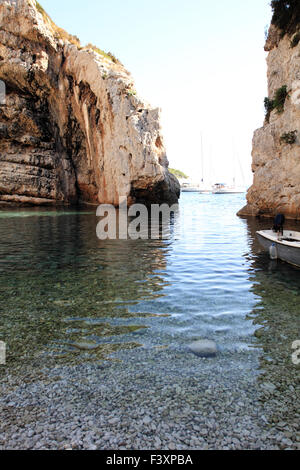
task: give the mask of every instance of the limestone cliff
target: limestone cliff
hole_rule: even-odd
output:
[[[269,52],[267,60],[268,70],[268,90],[269,96],[265,102],[267,113],[266,119],[263,127],[254,132],[252,156],[252,170],[254,174],[253,186],[248,190],[247,199],[248,204],[240,211],[238,215],[251,215],[272,216],[277,213],[284,213],[287,218],[300,219],[300,213],[300,39],[300,33],[293,29],[293,34],[285,33],[277,25],[271,24],[265,50]]]
[[[136,94],[131,76],[119,62],[104,54],[72,44],[68,37],[58,34],[58,29],[44,13],[35,0],[0,0],[0,78],[6,85],[6,101],[0,105],[0,203],[54,204],[59,203],[109,203],[118,204],[119,196],[127,196],[130,202],[141,199],[150,202],[177,202],[180,191],[178,181],[168,171],[168,163],[161,133],[159,110],[153,109]]]

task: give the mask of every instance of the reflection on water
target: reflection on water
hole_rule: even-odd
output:
[[[167,283],[161,274],[166,268],[166,257],[169,249],[168,244],[161,241],[98,241],[95,230],[97,220],[94,214],[68,212],[56,217],[53,212],[40,212],[30,218],[30,212],[26,212],[24,218],[20,212],[14,218],[10,212],[6,218],[3,213],[0,225],[1,247],[0,274],[1,278],[1,325],[0,334],[8,344],[8,361],[30,360],[43,352],[57,352],[62,357],[69,357],[67,353],[78,355],[80,351],[89,351],[88,358],[102,357],[103,353],[112,352],[121,347],[134,347],[139,345],[130,334],[146,327],[140,319],[151,315],[144,311],[131,313],[130,308],[141,300],[156,298]],[[130,319],[127,324],[115,324],[112,319]],[[133,319],[139,319],[139,324],[135,324]]]
[[[292,361],[292,344],[295,340],[300,339],[300,269],[279,260],[271,260],[266,252],[262,250],[255,236],[255,230],[270,228],[271,221],[258,221],[250,218],[247,222],[248,237],[251,248],[251,270],[250,279],[252,283],[252,290],[258,298],[258,303],[248,317],[252,319],[254,324],[260,326],[256,331],[257,343],[262,349],[260,360],[261,375],[260,382],[269,384],[266,389],[262,388],[265,393],[263,399],[271,410],[270,421],[283,423],[290,422],[295,422],[295,432],[299,431],[299,366],[294,365]],[[299,223],[289,221],[285,223],[290,230],[300,231]]]

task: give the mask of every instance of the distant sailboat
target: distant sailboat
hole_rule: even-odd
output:
[[[204,170],[204,159],[203,142],[203,138],[201,133],[201,169],[202,171],[201,184],[200,184],[198,192],[203,194],[207,194],[212,192],[212,186],[204,183],[205,179]]]
[[[246,192],[246,190],[244,187],[240,187],[236,185],[236,159],[238,159],[238,161],[243,181],[244,181],[244,177],[243,172],[239,158],[236,155],[234,143],[233,141],[233,172],[234,174],[233,179],[233,183],[232,185],[228,185],[224,183],[216,183],[213,188],[212,193],[215,194],[241,194]]]
[[[199,186],[195,185],[191,182],[185,182],[181,184],[181,191],[184,192],[200,192]]]
[[[212,192],[214,194],[236,194],[240,193],[241,194],[245,192],[245,190],[241,188],[236,187],[234,182],[232,186],[227,185],[222,183],[218,183],[214,185]]]

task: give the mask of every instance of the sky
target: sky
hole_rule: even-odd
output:
[[[264,51],[265,31],[271,20],[270,0],[84,0],[40,0],[41,4],[58,26],[79,37],[82,44],[93,43],[103,50],[112,52],[132,74],[138,94],[155,107],[162,108],[162,129],[170,167],[181,170],[194,179],[204,179],[207,183],[226,182],[231,183],[234,177],[238,184],[250,185],[252,181],[251,164],[251,152],[253,132],[264,124],[264,98],[267,94],[266,55]]]

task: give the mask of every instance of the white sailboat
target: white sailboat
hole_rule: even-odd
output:
[[[236,187],[234,182],[232,186],[227,185],[222,183],[218,183],[214,185],[212,192],[214,194],[236,194],[240,193],[241,194],[245,192],[245,190],[241,188]]]
[[[233,143],[233,174],[234,172],[233,180],[233,184],[229,185],[225,183],[216,183],[213,187],[212,193],[215,194],[241,194],[246,192],[246,191],[245,187],[237,186],[236,183],[236,160],[238,160],[240,170],[243,181],[245,181],[243,172],[241,164],[239,159],[236,154],[235,150],[234,141]]]
[[[181,185],[181,191],[184,192],[200,192],[200,186],[197,185],[190,181],[186,181],[188,182],[183,182]]]

